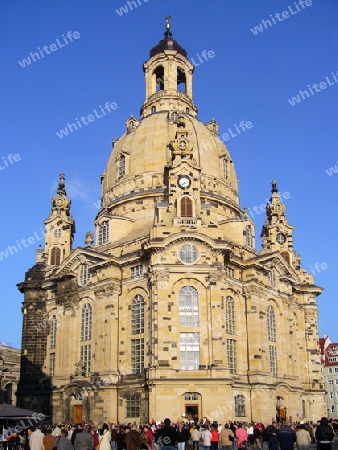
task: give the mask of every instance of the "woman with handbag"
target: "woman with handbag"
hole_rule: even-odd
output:
[[[96,450],[111,450],[111,432],[109,429],[108,424],[104,423],[102,427],[101,432],[100,440],[98,446],[96,446]]]

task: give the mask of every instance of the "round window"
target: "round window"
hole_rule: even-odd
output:
[[[58,228],[54,230],[54,235],[56,238],[60,238],[62,234],[62,230]]]
[[[198,259],[198,250],[196,246],[191,244],[185,244],[180,247],[179,254],[179,258],[182,262],[187,263],[193,263],[197,261]]]

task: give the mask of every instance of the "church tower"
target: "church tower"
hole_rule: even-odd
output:
[[[45,236],[45,246],[44,251],[37,255],[47,262],[47,265],[54,266],[60,265],[61,262],[70,255],[75,232],[75,223],[73,219],[70,210],[71,201],[67,196],[65,189],[65,177],[64,173],[60,173],[60,178],[56,195],[52,200],[52,209],[48,218],[44,222],[46,227]]]
[[[193,98],[193,67],[187,58],[187,53],[173,37],[170,22],[167,17],[164,38],[150,50],[149,59],[143,65],[146,95],[139,118],[129,115],[123,136],[114,139],[107,166],[102,175],[102,207],[94,220],[95,234],[87,233],[85,247],[70,248],[75,230],[62,174],[50,215],[46,222],[46,246],[40,252],[37,265],[28,271],[19,288],[25,295],[24,306],[22,383],[18,398],[23,407],[36,406],[33,390],[26,389],[24,382],[33,382],[33,364],[36,379],[45,380],[45,408],[50,404],[49,416],[56,422],[104,421],[125,422],[172,419],[208,417],[219,422],[230,420],[271,422],[271,417],[312,419],[323,414],[323,392],[320,379],[320,355],[316,349],[318,336],[316,296],[322,291],[300,265],[300,258],[293,250],[292,227],[288,222],[274,182],[266,220],[262,233],[262,251],[256,252],[255,225],[246,211],[240,207],[236,171],[229,151],[218,135],[218,122],[212,117],[205,125],[199,121]],[[48,326],[36,333],[37,311],[46,318]]]

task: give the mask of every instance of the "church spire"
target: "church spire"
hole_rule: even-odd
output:
[[[167,37],[172,37],[172,34],[170,28],[171,30],[170,18],[171,20],[171,15],[168,15],[165,19],[166,24],[165,27],[166,28],[165,35]]]
[[[70,211],[71,201],[67,196],[65,188],[65,174],[60,172],[58,187],[56,191],[56,195],[52,199],[52,209],[48,218],[43,222],[46,226],[45,233],[45,247],[42,253],[40,250],[37,254],[39,260],[44,259],[48,265],[58,265],[71,253],[73,240],[75,232],[75,222]]]
[[[57,193],[58,195],[62,195],[66,196],[67,195],[65,189],[65,175],[64,173],[60,173],[60,179],[58,185]]]
[[[295,228],[289,224],[285,212],[285,206],[282,202],[277,188],[277,182],[273,179],[272,184],[270,203],[267,204],[266,209],[266,219],[262,229],[261,237],[262,239],[262,252],[280,250],[286,260],[290,261],[290,257],[286,255],[293,251],[293,241],[292,230]]]

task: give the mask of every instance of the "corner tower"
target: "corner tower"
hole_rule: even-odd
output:
[[[75,222],[70,211],[71,200],[67,196],[65,188],[65,177],[64,173],[60,173],[60,178],[56,195],[52,200],[52,209],[48,218],[43,222],[46,226],[45,235],[45,247],[43,252],[38,252],[38,262],[44,259],[48,265],[60,265],[61,262],[70,255],[75,232]]]

